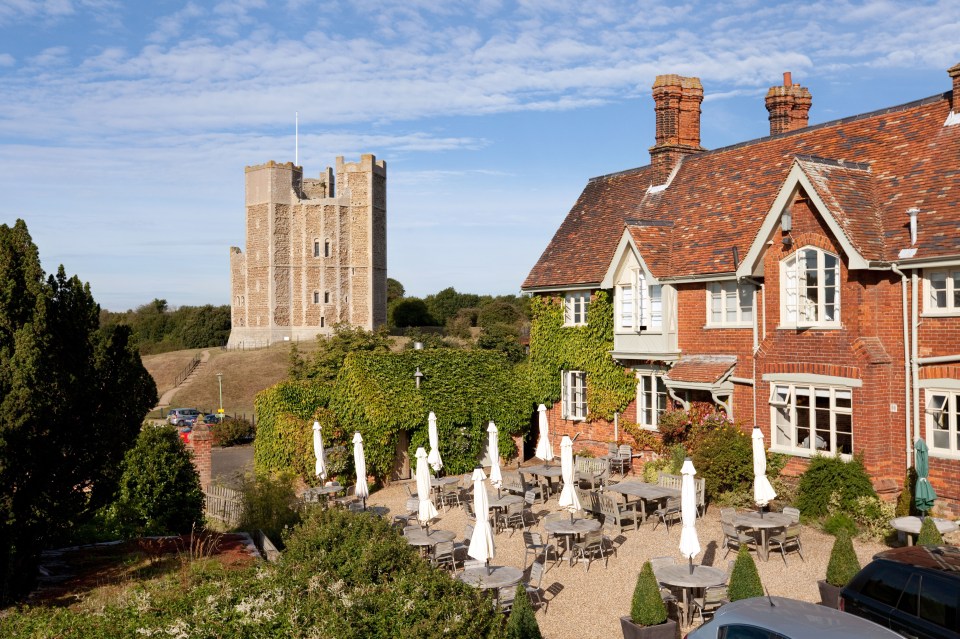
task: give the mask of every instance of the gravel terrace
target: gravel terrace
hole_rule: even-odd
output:
[[[644,561],[652,557],[675,556],[678,562],[685,561],[679,554],[680,525],[671,526],[669,532],[662,524],[655,529],[650,519],[638,531],[627,530],[620,536],[607,532],[618,548],[616,556],[611,556],[607,567],[600,561],[594,561],[587,570],[585,564],[570,566],[566,561],[554,566],[549,563],[542,585],[544,589],[558,581],[562,588],[549,605],[548,610],[540,609],[536,614],[543,636],[550,639],[583,639],[621,636],[619,617],[628,613],[636,578]],[[801,537],[805,561],[795,553],[788,554],[786,566],[778,552],[771,552],[769,562],[757,561],[760,576],[769,594],[819,602],[817,580],[824,578],[833,537],[804,525]],[[733,551],[725,559],[719,520],[719,508],[711,506],[697,526],[702,552],[696,562],[726,568],[728,559],[734,559]],[[521,532],[507,531],[494,535],[497,555],[491,564],[522,567],[524,546]],[[396,483],[371,495],[368,504],[386,506],[391,514],[406,513],[407,493],[403,485],[409,482],[415,493],[415,481]],[[447,510],[440,508],[440,520],[432,527],[456,532],[458,540],[462,540],[467,519],[464,509],[455,507]],[[862,564],[869,562],[874,554],[887,547],[879,543],[855,541],[855,548]],[[545,505],[537,504],[531,509],[540,519],[544,513],[558,510],[555,494]],[[540,523],[531,529],[545,534]]]

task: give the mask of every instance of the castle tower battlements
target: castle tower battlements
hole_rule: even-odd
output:
[[[246,249],[230,248],[232,328],[228,348],[265,346],[278,341],[314,339],[319,334],[331,334],[334,324],[345,323],[371,330],[386,323],[386,163],[364,153],[358,162],[346,162],[338,156],[334,168],[328,167],[316,178],[303,178],[303,167],[273,161],[245,168]]]

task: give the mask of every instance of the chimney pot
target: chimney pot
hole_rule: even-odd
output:
[[[788,71],[783,73],[783,86],[788,87],[793,86],[791,72]]]
[[[776,135],[808,126],[808,114],[812,101],[811,95],[808,89],[792,82],[792,75],[789,71],[783,73],[783,86],[773,86],[768,90],[765,100],[765,104],[769,113],[770,129],[770,135]]]
[[[953,82],[952,89],[952,110],[955,112],[960,112],[960,62],[947,70],[948,75],[952,78]]]
[[[652,96],[655,102],[656,125],[655,136],[655,144],[650,150],[654,184],[659,185],[664,184],[683,156],[703,150],[700,144],[700,107],[703,97],[703,88],[699,78],[671,74],[657,76],[653,85]]]

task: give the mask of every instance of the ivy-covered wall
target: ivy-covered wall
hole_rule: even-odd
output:
[[[550,405],[561,399],[561,370],[581,370],[586,372],[588,419],[612,420],[614,412],[622,412],[636,395],[636,381],[633,375],[615,362],[609,353],[613,348],[613,304],[607,291],[597,291],[592,298],[587,315],[587,326],[564,326],[564,310],[562,298],[534,297],[531,304],[532,316],[528,377],[534,402]]]
[[[315,485],[312,421],[320,421],[326,448],[337,448],[336,454],[328,458],[330,472],[348,477],[352,471],[352,436],[357,430],[362,434],[368,473],[381,480],[392,473],[401,431],[409,431],[411,460],[418,446],[428,448],[427,415],[432,410],[437,416],[440,450],[446,473],[466,473],[474,468],[487,441],[487,425],[492,419],[498,426],[501,457],[512,460],[519,453],[512,437],[526,433],[535,409],[526,377],[499,352],[438,349],[404,351],[399,353],[358,351],[348,355],[333,384],[310,380],[282,382],[257,394],[256,405],[258,430],[255,442],[255,468],[257,472],[292,471],[310,485]],[[414,374],[418,367],[424,376],[419,389],[415,386]]]
[[[428,448],[427,415],[432,410],[437,418],[440,450],[447,474],[466,473],[475,466],[487,439],[486,429],[490,420],[495,422],[499,430],[500,455],[511,460],[518,452],[511,436],[524,434],[529,427],[534,407],[526,381],[502,354],[496,352],[437,349],[388,353],[355,352],[348,356],[332,390],[330,406],[344,432],[358,431],[363,435],[368,471],[379,477],[388,476],[392,470],[400,431],[409,431],[411,460],[418,446]],[[418,390],[415,385],[414,375],[418,367],[424,377]]]

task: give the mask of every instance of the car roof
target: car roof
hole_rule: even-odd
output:
[[[733,624],[756,625],[792,637],[808,637],[815,636],[819,639],[903,638],[892,631],[867,620],[838,610],[807,602],[781,597],[756,597],[725,604],[715,613],[713,623],[721,626]]]
[[[891,549],[879,553],[874,556],[874,560],[881,559],[939,571],[952,574],[960,578],[960,547],[945,545],[928,545],[924,546],[910,546]]]

